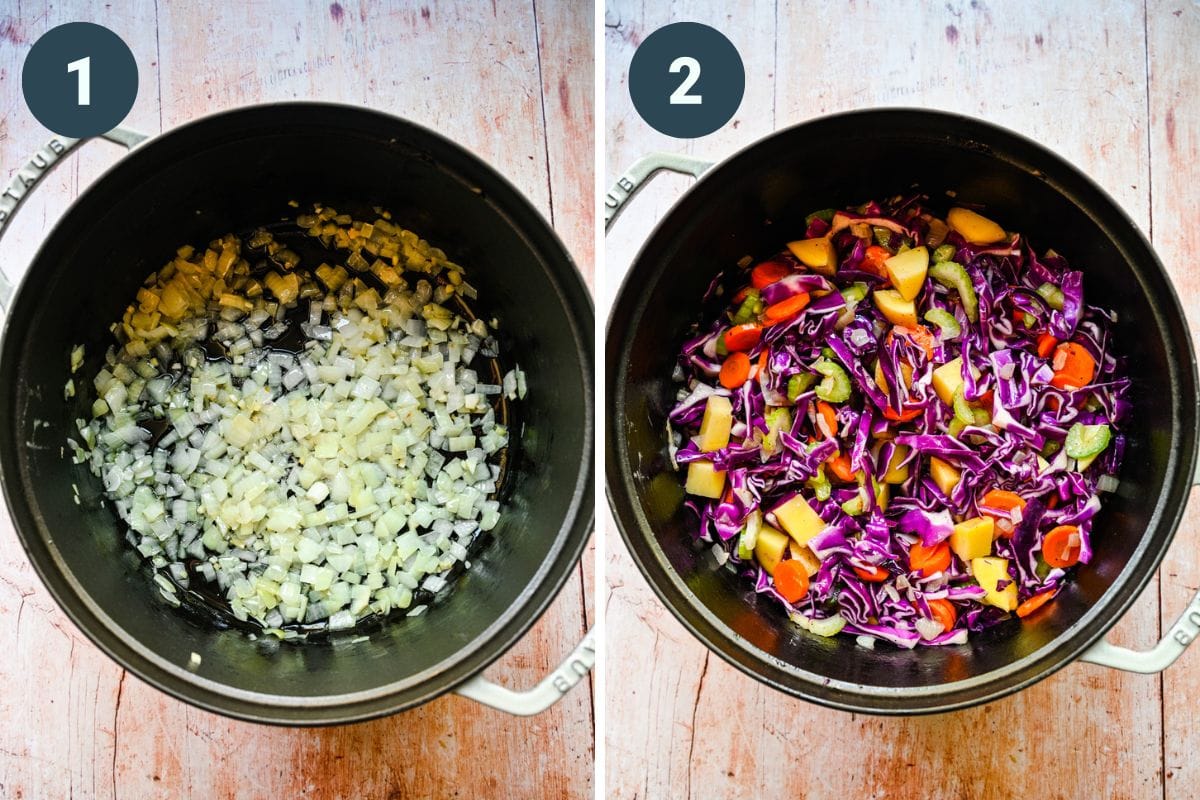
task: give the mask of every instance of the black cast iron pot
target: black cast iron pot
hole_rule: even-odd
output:
[[[1154,650],[1139,654],[1101,640],[1150,580],[1175,532],[1193,479],[1197,447],[1196,366],[1187,325],[1172,285],[1144,235],[1106,193],[1066,161],[1019,135],[973,119],[932,111],[893,108],[829,116],[775,133],[713,167],[691,158],[659,155],[640,160],[606,198],[609,224],[639,187],[660,168],[702,176],[658,224],[627,273],[608,322],[605,363],[607,380],[606,475],[610,502],[630,554],[664,604],[709,648],[756,679],[785,692],[832,707],[876,714],[904,714],[950,710],[985,702],[1024,688],[1078,658],[1128,670],[1155,672],[1170,664],[1200,630],[1200,597]],[[813,209],[845,206],[910,190],[915,185],[942,203],[949,188],[961,202],[985,204],[988,214],[1043,248],[1053,247],[1084,272],[1090,302],[1120,310],[1114,339],[1131,357],[1134,411],[1118,492],[1109,497],[1094,529],[1095,558],[1046,610],[1022,624],[1015,620],[959,646],[905,650],[882,645],[872,651],[857,646],[852,637],[821,638],[794,627],[778,606],[728,570],[719,570],[709,549],[692,544],[694,519],[683,507],[681,480],[666,456],[665,421],[678,387],[670,378],[677,354],[712,277],[745,256],[768,257],[804,229],[803,216]]]
[[[557,699],[592,666],[591,637],[533,692],[512,693],[476,677],[527,630],[555,596],[579,558],[593,520],[593,310],[589,294],[568,253],[545,221],[512,185],[472,154],[429,130],[378,112],[329,104],[293,103],[239,109],[202,119],[149,140],[120,129],[105,137],[135,148],[80,196],[51,232],[8,305],[0,357],[0,468],[5,496],[21,541],[47,588],[82,631],[121,665],[160,689],[201,707],[244,719],[291,724],[349,722],[412,707],[452,689],[515,713],[535,713]],[[296,213],[286,202],[320,202],[362,213],[379,204],[464,265],[482,300],[476,311],[500,319],[508,358],[527,371],[530,389],[514,439],[504,518],[451,593],[423,615],[384,626],[365,641],[266,648],[239,631],[224,630],[163,603],[124,539],[124,532],[112,510],[99,507],[100,481],[61,453],[78,411],[62,400],[72,346],[84,343],[89,357],[82,374],[95,370],[112,337],[108,331],[145,277],[169,260],[177,246],[249,230]],[[22,170],[0,203],[0,225],[6,222],[22,196],[77,141],[57,137]],[[77,483],[83,503],[74,503],[72,485]]]

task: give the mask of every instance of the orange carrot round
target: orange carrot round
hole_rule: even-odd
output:
[[[1021,603],[1016,609],[1016,613],[1019,617],[1023,618],[1027,617],[1036,611],[1052,599],[1056,593],[1053,589],[1033,596]]]
[[[923,413],[923,409],[912,409],[902,412],[898,412],[889,406],[884,409],[883,416],[890,421],[903,422],[911,421]]]
[[[774,579],[775,587],[788,603],[795,603],[807,594],[809,587],[809,578],[801,562],[794,559],[780,562],[775,570]]]
[[[953,604],[947,599],[938,598],[926,601],[933,619],[941,623],[945,632],[953,628],[957,620],[957,613]]]
[[[1045,358],[1049,358],[1054,351],[1058,344],[1058,340],[1052,335],[1047,333],[1042,333],[1038,339],[1037,344],[1037,352],[1040,357]]]
[[[946,570],[951,565],[951,552],[948,542],[944,541],[928,547],[919,542],[912,545],[909,552],[909,560],[910,570],[919,572],[927,578],[937,572]]]
[[[866,271],[871,272],[881,277],[887,278],[887,273],[884,262],[892,256],[891,252],[881,246],[873,245],[866,249],[862,263],[862,268]]]
[[[751,272],[751,281],[754,288],[761,289],[791,274],[792,270],[788,264],[777,261],[766,261],[755,266]]]
[[[749,376],[751,364],[749,357],[743,352],[734,352],[727,357],[720,370],[719,379],[724,388],[733,389],[741,388]]]
[[[833,406],[827,402],[822,400],[817,400],[817,410],[825,422],[831,436],[835,435],[838,430],[837,417],[837,413]]]
[[[810,295],[806,292],[801,292],[786,299],[765,308],[764,316],[768,325],[776,324],[789,320],[809,305]]]
[[[1064,342],[1055,348],[1052,366],[1055,372],[1050,382],[1052,386],[1062,389],[1069,387],[1080,388],[1088,385],[1095,376],[1096,362],[1086,348],[1073,342]]]
[[[761,327],[752,323],[747,323],[735,326],[726,331],[724,335],[724,343],[727,351],[732,352],[749,350],[759,343],[762,333]]]
[[[855,477],[850,458],[848,454],[839,452],[829,458],[826,462],[836,477],[840,480],[846,482],[854,481]]]
[[[1081,552],[1081,547],[1078,540],[1072,545],[1071,538],[1078,535],[1078,527],[1071,525],[1060,525],[1047,533],[1042,544],[1042,552],[1044,561],[1052,567],[1064,569],[1074,565],[1078,562]]]
[[[869,582],[883,582],[889,579],[890,573],[885,569],[871,565],[865,568],[853,565],[852,569],[860,579]]]
[[[993,489],[985,493],[980,499],[978,504],[982,512],[991,516],[998,516],[993,511],[1003,512],[1006,517],[1016,508],[1024,509],[1026,501],[1014,492],[997,489]]]

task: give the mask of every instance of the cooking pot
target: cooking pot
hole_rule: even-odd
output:
[[[247,720],[300,725],[349,722],[407,709],[451,690],[512,713],[529,714],[545,709],[582,678],[595,660],[590,634],[556,671],[529,692],[511,692],[479,676],[537,620],[575,568],[593,521],[593,306],[579,272],[549,225],[512,185],[471,153],[428,129],[372,110],[319,103],[287,103],[243,108],[200,119],[151,139],[121,128],[104,136],[132,150],[77,198],[49,234],[14,293],[4,284],[0,299],[7,311],[0,348],[0,479],[18,536],[38,574],[63,610],[86,635],[119,664],[161,690],[203,708]],[[214,625],[214,619],[170,607],[159,596],[111,508],[99,505],[101,484],[84,465],[73,465],[63,449],[88,401],[84,385],[74,405],[62,400],[72,346],[86,344],[87,360],[79,375],[94,374],[111,339],[110,329],[147,275],[163,266],[181,243],[202,243],[228,232],[242,233],[296,213],[290,201],[306,206],[318,200],[350,213],[381,205],[465,267],[479,294],[478,314],[499,318],[505,357],[525,369],[530,387],[510,451],[502,520],[450,593],[421,615],[331,643],[283,644]],[[23,196],[79,142],[57,136],[20,171],[0,201],[0,227],[7,223]]]
[[[1152,248],[1133,222],[1101,188],[1060,157],[1020,135],[974,119],[922,109],[878,109],[828,116],[774,133],[714,166],[690,157],[656,154],[637,161],[606,196],[606,228],[654,173],[666,169],[700,178],[656,226],[629,269],[612,307],[606,338],[606,483],[610,503],[630,555],[662,602],[711,650],[766,685],[814,702],[850,711],[892,715],[946,711],[991,701],[1034,683],[1077,659],[1129,671],[1156,672],[1170,665],[1200,631],[1200,594],[1154,649],[1141,653],[1108,644],[1102,638],[1136,599],[1157,568],[1180,522],[1195,470],[1197,439],[1197,370],[1189,332],[1174,289]],[[1114,342],[1129,355],[1134,409],[1118,490],[1107,497],[1094,529],[1095,555],[1044,611],[1022,622],[1014,619],[956,646],[864,649],[850,637],[823,638],[796,628],[776,603],[728,570],[719,569],[709,546],[693,543],[695,520],[683,507],[682,481],[667,457],[666,420],[678,387],[671,378],[675,360],[711,279],[746,255],[765,257],[780,251],[813,209],[845,206],[910,190],[914,185],[938,204],[954,189],[957,202],[984,204],[988,214],[1044,248],[1052,246],[1083,272],[1090,302],[1119,310]]]

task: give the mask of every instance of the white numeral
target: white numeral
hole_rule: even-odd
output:
[[[67,73],[78,72],[78,80],[77,101],[80,106],[90,106],[90,57],[85,57],[67,64]]]
[[[687,74],[682,82],[670,96],[669,103],[674,104],[699,105],[702,101],[702,95],[693,95],[687,94],[698,80],[700,76],[700,64],[694,57],[683,56],[674,60],[669,67],[670,73],[678,73],[686,69]]]

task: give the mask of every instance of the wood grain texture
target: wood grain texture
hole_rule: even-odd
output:
[[[33,41],[52,26],[71,20],[95,20],[120,34],[138,58],[142,86],[128,125],[154,134],[209,112],[255,102],[316,98],[370,106],[415,120],[445,133],[497,167],[556,225],[590,283],[592,279],[593,17],[588,5],[552,0],[495,3],[263,2],[207,4],[145,0],[120,5],[101,2],[34,3],[24,0],[16,10],[0,10],[0,169],[5,179],[48,135],[26,110],[20,95],[20,66]],[[545,715],[515,719],[456,697],[442,698],[411,712],[359,725],[307,730],[272,728],[227,720],[171,700],[123,671],[96,650],[58,610],[24,559],[6,511],[0,514],[0,636],[8,649],[0,673],[0,798],[296,798],[589,797],[593,778],[592,697],[582,686]],[[590,621],[585,602],[585,560],[541,621],[486,674],[507,686],[526,687],[537,681],[576,645]],[[60,212],[103,169],[120,158],[117,147],[91,143],[39,187],[3,241],[5,274],[18,276]]]
[[[981,0],[933,4],[853,1],[844,3],[744,4],[730,15],[723,6],[681,3],[657,12],[632,2],[609,2],[606,13],[606,103],[612,136],[606,143],[608,183],[641,154],[656,149],[681,150],[718,160],[769,131],[826,113],[880,105],[924,106],[975,115],[1027,134],[1059,152],[1097,180],[1154,239],[1185,298],[1200,286],[1200,272],[1189,257],[1200,246],[1191,205],[1200,137],[1200,105],[1195,68],[1200,17],[1191,2],[1045,2],[1013,5]],[[987,706],[953,714],[893,721],[824,710],[764,688],[704,649],[656,600],[615,535],[607,544],[607,786],[613,798],[923,797],[1200,797],[1200,771],[1192,757],[1200,737],[1186,688],[1198,678],[1200,655],[1190,651],[1166,676],[1166,703],[1161,677],[1127,675],[1075,664],[1024,692]],[[747,95],[733,122],[710,137],[684,143],[656,134],[641,123],[631,106],[624,80],[636,44],[661,24],[684,19],[710,23],[730,36],[746,61]],[[1195,512],[1189,516],[1163,570],[1161,615],[1157,578],[1110,636],[1116,643],[1144,647],[1156,640],[1162,615],[1174,619],[1200,582],[1195,554],[1199,534]],[[606,294],[611,295],[637,247],[689,181],[675,177],[653,181],[607,238]],[[1195,299],[1185,301],[1193,323],[1200,313]]]

